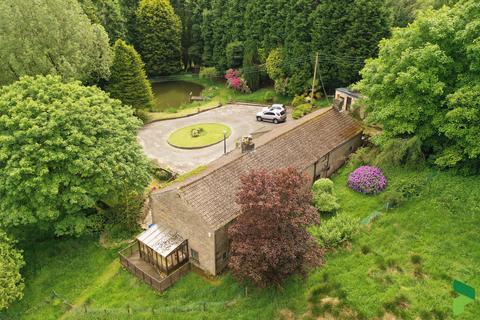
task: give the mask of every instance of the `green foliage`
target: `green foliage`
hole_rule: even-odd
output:
[[[213,79],[218,78],[220,74],[219,73],[215,67],[202,67],[200,71],[199,76],[202,79]]]
[[[282,48],[276,48],[271,51],[270,52],[267,58],[266,63],[266,70],[269,77],[273,80],[279,80],[285,77],[285,75],[283,69],[283,53]]]
[[[32,224],[52,227],[57,235],[70,234],[79,234],[98,229],[103,219],[94,208],[98,201],[106,199],[124,190],[142,192],[149,181],[149,164],[136,140],[136,133],[141,124],[133,115],[132,109],[122,105],[120,101],[111,99],[108,95],[96,87],[86,87],[77,82],[63,84],[60,77],[25,77],[11,85],[0,88],[0,199],[0,220],[3,227]]]
[[[375,161],[379,151],[377,147],[360,147],[355,153],[350,156],[350,159],[348,163],[348,167],[352,170],[365,165],[376,165]]]
[[[380,152],[376,156],[375,165],[386,166],[386,165],[397,166],[409,166],[415,168],[421,167],[424,163],[424,156],[421,147],[421,141],[416,137],[414,136],[407,139],[400,139],[402,138],[387,140],[380,148]]]
[[[462,1],[452,8],[445,7],[437,11],[428,11],[419,16],[414,22],[404,29],[395,29],[391,39],[381,41],[379,57],[368,61],[361,73],[363,78],[356,87],[365,95],[368,114],[367,121],[383,125],[383,137],[376,142],[385,147],[392,139],[405,139],[416,137],[424,153],[432,154],[436,164],[442,168],[466,166],[479,168],[479,160],[480,152],[478,136],[480,125],[479,107],[472,91],[477,90],[480,47],[477,40],[480,36],[480,32],[477,27],[480,5],[479,1]]]
[[[343,243],[352,239],[353,237],[359,229],[359,225],[357,220],[348,215],[340,214],[327,220],[323,220],[323,223],[317,226],[311,227],[310,230],[311,234],[316,238],[318,242],[321,247],[330,249],[339,247]]]
[[[312,112],[312,108],[313,108],[311,104],[305,103],[306,104],[302,104],[294,108],[293,113],[292,111],[292,116],[294,119],[298,119],[311,112]]]
[[[305,96],[303,95],[295,95],[295,96],[291,103],[293,107],[296,107],[302,104],[304,104],[306,103]]]
[[[15,242],[10,239],[5,233],[4,231],[0,230],[0,306],[0,310],[7,308],[13,302],[22,298],[23,296],[24,282],[20,270],[25,264],[22,254],[14,246]]]
[[[269,91],[265,92],[265,93],[263,97],[263,101],[267,103],[269,103],[273,102],[273,101],[275,97],[275,96],[274,92],[270,91]]]
[[[424,178],[416,176],[403,179],[398,179],[398,181],[395,181],[392,186],[394,191],[401,193],[406,199],[410,199],[419,196],[426,184],[426,180]]]
[[[126,39],[127,36],[126,19],[123,13],[120,0],[79,0],[80,3],[85,13],[93,23],[100,24],[104,27],[109,36],[110,40],[112,43],[119,39]]]
[[[478,196],[480,192],[479,177],[464,177],[441,171],[433,178],[420,198],[411,199],[394,214],[383,215],[370,226],[368,231],[357,234],[348,250],[328,253],[325,265],[309,272],[308,277],[289,277],[280,290],[257,290],[249,286],[247,292],[228,272],[209,281],[194,272],[188,274],[163,294],[159,294],[118,266],[118,248],[107,249],[99,245],[98,238],[52,239],[24,244],[24,253],[27,264],[22,271],[27,280],[23,299],[0,314],[1,319],[36,319],[40,315],[45,319],[58,319],[67,311],[67,305],[50,303],[53,289],[69,302],[88,297],[88,302],[67,314],[71,318],[103,318],[113,316],[120,319],[179,318],[186,314],[178,312],[187,308],[189,318],[262,319],[279,319],[288,308],[290,317],[302,318],[308,311],[314,317],[332,318],[332,311],[340,311],[337,318],[355,318],[352,314],[358,313],[357,319],[375,319],[384,316],[383,306],[396,300],[397,296],[405,295],[410,302],[404,316],[398,319],[448,319],[451,314],[451,285],[453,274],[479,289],[480,283],[475,267],[479,262],[480,242],[474,241],[479,219]],[[353,192],[346,185],[349,170],[341,170],[334,176],[335,190],[339,196],[343,214],[359,220],[367,216],[382,204],[379,197],[368,197]],[[425,178],[431,174],[431,170],[414,171],[404,168],[395,168],[386,172],[393,182],[414,176]],[[480,309],[480,303],[473,303],[466,307],[462,320],[477,320]],[[416,276],[418,266],[423,266],[424,277],[420,279]]]
[[[388,209],[395,208],[396,208],[402,205],[406,200],[406,199],[403,193],[398,191],[392,190],[384,192],[380,196],[380,197],[382,201]]]
[[[258,60],[258,53],[256,49],[252,43],[247,43],[244,50],[243,63],[242,74],[245,80],[247,85],[251,90],[251,91],[255,91],[259,89],[260,85],[260,73],[258,65],[257,66]]]
[[[328,90],[347,85],[359,80],[359,71],[363,68],[365,59],[376,56],[379,40],[388,35],[389,25],[389,14],[384,5],[384,0],[328,0],[320,2],[312,16],[313,23],[312,30],[312,43],[319,53],[321,61],[320,70],[323,76],[323,80]]]
[[[146,65],[147,73],[151,76],[167,75],[179,71],[181,67],[181,33],[182,27],[180,19],[175,13],[171,5],[169,0],[141,0],[138,8],[136,12],[136,25],[138,49]]]
[[[226,54],[226,59],[227,65],[231,68],[237,68],[241,66],[242,66],[242,61],[244,54],[244,46],[243,42],[239,41],[234,41],[227,44],[225,52]]]
[[[292,76],[288,78],[287,88],[287,92],[290,96],[294,96],[300,93],[303,93],[309,89],[311,85],[311,77],[310,72],[304,70],[300,70],[296,72],[292,75]]]
[[[320,213],[333,213],[337,211],[340,207],[337,197],[333,193],[333,189],[334,183],[329,179],[323,178],[316,181],[313,186],[312,190],[313,192],[313,196],[314,204],[317,209]]]
[[[120,0],[123,15],[125,19],[125,25],[127,33],[127,37],[125,39],[127,42],[136,46],[137,45],[136,38],[136,11],[138,7],[139,0]]]
[[[145,199],[143,194],[133,193],[125,193],[119,195],[117,201],[112,206],[105,210],[106,223],[111,226],[115,226],[117,232],[122,231],[131,235],[139,231],[139,222],[143,212],[142,210],[144,205]]]
[[[152,109],[154,105],[152,87],[146,76],[143,62],[140,56],[135,50],[133,46],[127,44],[122,40],[116,40],[114,47],[114,58],[111,70],[111,76],[106,88],[113,98],[121,100],[124,105],[129,105],[136,109]]]
[[[76,0],[44,0],[40,1],[20,0],[6,0],[0,2],[0,35],[0,85],[10,84],[24,75],[52,74],[59,75],[65,80],[73,79],[90,82],[95,82],[109,77],[112,57],[107,34],[102,26],[91,23]]]

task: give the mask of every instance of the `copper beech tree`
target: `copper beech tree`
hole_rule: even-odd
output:
[[[229,266],[235,278],[241,281],[250,281],[256,285],[262,287],[273,285],[280,286],[287,277],[295,273],[305,274],[308,268],[319,265],[323,263],[323,250],[318,247],[314,239],[306,230],[307,226],[319,223],[319,216],[316,210],[311,206],[312,196],[309,190],[307,178],[297,170],[292,168],[286,168],[270,172],[264,171],[253,171],[241,178],[242,184],[237,196],[237,202],[241,207],[242,213],[228,231],[231,241],[231,254],[229,262]]]

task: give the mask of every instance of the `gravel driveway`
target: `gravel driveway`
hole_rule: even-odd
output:
[[[223,142],[210,147],[193,150],[186,150],[174,148],[167,143],[167,139],[170,134],[177,129],[187,126],[199,123],[221,123],[229,126],[232,130],[231,136],[227,140],[227,153],[235,148],[235,142],[246,135],[261,131],[268,131],[283,125],[264,122],[257,122],[255,117],[256,113],[260,111],[262,107],[232,104],[228,105],[196,115],[184,118],[155,122],[147,125],[141,129],[138,135],[139,141],[148,157],[156,160],[160,166],[169,168],[175,172],[180,173],[185,173],[201,165],[205,165],[222,156],[224,149]]]

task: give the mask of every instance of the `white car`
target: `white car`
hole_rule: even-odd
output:
[[[258,113],[257,113],[256,117],[257,121],[270,121],[276,124],[281,122],[285,122],[287,117],[285,109],[281,110],[279,109],[265,108],[265,109]]]
[[[282,111],[286,111],[285,106],[282,104],[274,104],[269,108],[268,109],[273,111],[275,110]]]

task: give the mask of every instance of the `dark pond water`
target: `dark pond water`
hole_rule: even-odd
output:
[[[166,109],[179,107],[181,105],[188,102],[190,93],[195,96],[198,96],[204,88],[203,86],[195,83],[184,81],[169,81],[167,82],[163,82],[153,83],[152,87],[154,94],[155,101],[156,111],[165,111]]]

